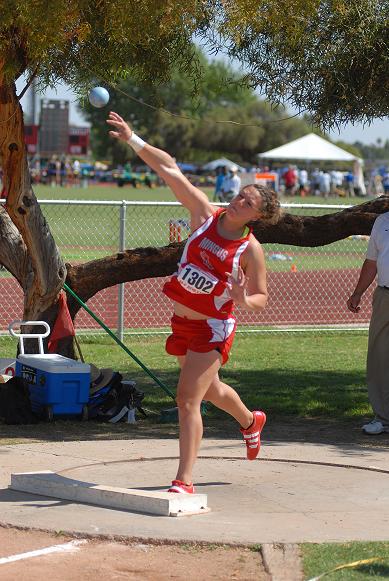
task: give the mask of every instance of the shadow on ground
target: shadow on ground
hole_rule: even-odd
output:
[[[313,371],[309,373],[286,369],[271,369],[255,371],[236,370],[227,367],[222,373],[222,379],[232,385],[251,409],[264,409],[269,416],[262,438],[274,442],[291,442],[320,443],[332,445],[357,444],[363,447],[388,447],[389,435],[367,436],[361,432],[361,425],[371,418],[365,413],[369,410],[366,389],[360,382],[364,379],[356,372]],[[0,423],[0,445],[12,444],[24,442],[161,438],[177,438],[179,427],[175,424],[158,424],[159,412],[164,408],[172,407],[174,402],[142,376],[136,378],[138,388],[145,391],[145,408],[150,407],[152,411],[146,419],[139,419],[136,424],[119,423],[114,425],[93,420],[84,423],[79,419],[56,419],[51,423],[42,423],[31,425],[11,426]],[[235,421],[230,417],[209,406],[209,410],[204,419],[204,437],[227,439],[240,437]],[[162,378],[167,385],[174,385],[176,374],[155,370],[156,375]]]

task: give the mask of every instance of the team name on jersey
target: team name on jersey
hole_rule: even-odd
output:
[[[229,252],[218,245],[214,242],[205,237],[200,241],[199,247],[204,249],[212,253],[218,257],[221,261],[224,261],[227,257]]]

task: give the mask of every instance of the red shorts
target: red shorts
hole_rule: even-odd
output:
[[[189,319],[173,315],[171,320],[172,334],[167,338],[166,345],[166,350],[168,354],[176,356],[185,356],[188,350],[201,353],[206,353],[215,350],[219,351],[222,356],[222,365],[227,362],[230,350],[232,346],[236,328],[236,319],[232,317],[222,320],[212,318],[204,320],[197,320]]]

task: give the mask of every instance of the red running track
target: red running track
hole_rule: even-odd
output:
[[[306,325],[363,324],[369,321],[371,313],[371,290],[367,292],[362,304],[361,312],[356,315],[349,312],[346,307],[346,300],[353,289],[358,277],[359,269],[337,269],[312,271],[268,273],[269,299],[267,308],[261,313],[255,314],[237,310],[238,322],[244,325],[282,326],[287,325]],[[160,292],[164,279],[146,279],[125,285],[124,324],[126,328],[154,328],[168,325],[171,314],[171,302]],[[14,278],[0,278],[0,289],[3,307],[0,312],[0,331],[6,330],[10,321],[22,318],[23,297],[21,289]],[[112,287],[99,293],[88,302],[88,307],[99,316],[107,326],[115,330],[118,324],[118,312],[117,307],[118,287]],[[84,311],[80,311],[76,318],[76,329],[99,328],[98,324]]]

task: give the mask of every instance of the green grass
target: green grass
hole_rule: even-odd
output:
[[[305,248],[293,246],[266,244],[262,245],[265,249],[267,268],[270,271],[281,272],[290,270],[292,264],[296,265],[298,271],[304,271],[349,268],[360,268],[362,261],[367,249],[368,240],[354,239],[346,239],[324,246],[312,248]],[[288,258],[286,260],[272,260],[272,254],[280,254]]]
[[[311,196],[301,197],[297,196],[293,197],[281,196],[280,199],[283,204],[304,204],[327,205],[357,205],[365,202],[373,198],[367,197],[356,197],[352,198],[338,197],[331,197],[326,199],[322,197],[318,196]],[[296,208],[296,213],[298,210]]]
[[[112,206],[95,206],[47,205],[43,203],[41,207],[55,239],[65,259],[76,256],[84,260],[90,259],[91,256],[97,258],[117,251],[119,247],[119,236],[120,208]],[[137,206],[127,208],[126,217],[126,225],[125,248],[131,248],[149,246],[162,246],[169,243],[169,219],[187,219],[188,215],[185,209],[181,207],[172,207],[154,208]]]
[[[250,409],[262,407],[273,415],[311,418],[360,419],[370,413],[365,384],[365,363],[367,344],[367,334],[363,332],[307,333],[295,334],[237,335],[229,362],[221,371],[221,378],[237,390]],[[172,401],[111,338],[88,339],[80,337],[81,347],[86,361],[94,363],[100,367],[112,367],[137,382],[140,389],[146,393],[147,406],[156,410],[171,406]],[[135,336],[125,341],[130,350],[174,392],[178,376],[178,368],[175,358],[168,356],[164,349],[165,336],[148,336],[146,340]],[[14,356],[15,342],[8,338],[3,338],[1,344],[2,357]],[[221,418],[225,415],[214,408],[210,408],[209,418]]]
[[[358,581],[376,579],[389,579],[389,542],[352,542],[354,543],[330,544],[305,544],[301,546],[305,579],[309,579],[331,570],[338,566],[357,561],[375,558],[381,559],[373,563],[369,564],[361,564],[352,568],[347,568],[325,575],[324,579],[328,581],[339,581],[346,580]]]
[[[46,199],[77,200],[124,201],[176,201],[175,197],[169,188],[165,186],[160,186],[153,188],[142,187],[136,188],[128,186],[120,188],[113,183],[108,185],[92,185],[87,188],[79,188],[73,187],[65,188],[40,185],[34,187],[34,191],[37,198],[41,200]],[[202,188],[211,198],[213,192],[213,188]]]

